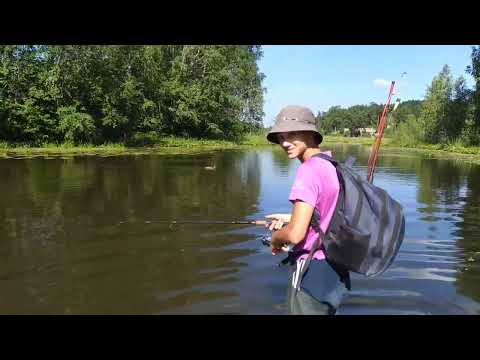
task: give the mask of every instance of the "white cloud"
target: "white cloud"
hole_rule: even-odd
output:
[[[384,88],[388,88],[390,86],[391,82],[384,79],[378,78],[373,81],[375,87]]]

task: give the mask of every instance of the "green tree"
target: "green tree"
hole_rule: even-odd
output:
[[[89,114],[80,111],[74,106],[69,106],[67,107],[60,107],[57,111],[59,118],[59,130],[63,135],[65,141],[72,142],[77,144],[83,142],[91,142],[95,133],[95,127],[93,119]]]
[[[415,118],[419,118],[420,116],[422,106],[423,102],[422,100],[410,100],[401,102],[397,109],[393,114],[395,120],[396,126],[407,121],[411,115]]]
[[[35,46],[9,45],[0,47],[0,138],[14,142],[42,143],[49,141],[100,142],[109,141],[128,141],[139,134],[178,135],[193,137],[235,138],[262,127],[263,107],[263,92],[262,83],[264,75],[260,73],[257,63],[263,54],[260,46],[185,46],[181,45],[165,46],[70,46]]]
[[[196,46],[183,46],[181,54],[173,61],[172,76],[168,85],[169,90],[175,99],[174,114],[174,124],[170,125],[170,130],[178,135],[199,137],[230,138],[238,136],[249,127],[259,127],[261,123],[263,102],[263,90],[261,86],[263,75],[259,73],[256,62],[262,54],[257,47],[245,46]]]
[[[473,46],[471,56],[472,64],[467,67],[467,71],[473,78],[475,83],[475,87],[473,91],[472,108],[467,114],[466,124],[464,133],[464,137],[468,143],[474,145],[478,145],[480,142],[480,46]]]
[[[383,108],[383,106],[375,103],[371,103],[367,105],[355,105],[347,108],[343,108],[339,106],[330,107],[327,112],[321,112],[317,114],[317,124],[324,133],[338,132],[343,133],[344,129],[347,127],[352,135],[358,128],[376,127],[379,114]]]
[[[58,93],[55,85],[55,75],[51,70],[47,54],[47,48],[43,46],[15,46],[9,45],[0,47],[0,136],[12,141],[39,143],[55,139],[57,122],[54,109],[58,99]]]
[[[461,77],[456,80],[454,87],[452,99],[447,116],[446,127],[446,131],[448,140],[453,141],[459,137],[465,127],[465,123],[467,118],[471,100],[471,92],[466,85],[466,81],[464,77]]]
[[[425,130],[425,140],[431,143],[445,142],[447,139],[448,113],[450,103],[452,98],[453,82],[449,66],[445,65],[442,70],[433,80],[431,84],[427,89],[426,99],[422,107],[420,118]]]

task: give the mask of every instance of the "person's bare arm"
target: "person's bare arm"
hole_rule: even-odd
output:
[[[290,222],[286,225],[273,233],[271,242],[272,248],[272,252],[275,253],[281,251],[282,247],[289,244],[298,244],[304,239],[307,233],[314,210],[314,209],[310,204],[300,201],[296,201],[294,205]]]

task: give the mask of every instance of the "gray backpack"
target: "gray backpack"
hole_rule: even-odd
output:
[[[334,215],[325,234],[321,230],[319,226],[319,215],[316,209],[312,221],[312,225],[322,239],[327,261],[339,270],[356,272],[368,276],[374,276],[383,273],[392,263],[403,241],[405,228],[405,221],[401,205],[389,196],[386,191],[373,185],[355,173],[351,166],[355,160],[350,158],[343,166],[327,155],[319,153],[314,155],[330,162],[336,169],[340,185],[340,191]],[[317,240],[309,254],[305,268],[307,268],[315,250],[319,248],[319,240]]]

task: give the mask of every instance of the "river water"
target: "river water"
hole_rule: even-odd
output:
[[[0,159],[0,314],[286,314],[285,299],[287,268],[275,266],[283,257],[273,257],[258,239],[267,232],[262,227],[230,225],[178,225],[174,227],[154,222],[158,220],[234,220],[259,219],[267,214],[290,211],[292,205],[286,200],[299,162],[288,160],[284,153],[273,147],[246,149],[187,155],[153,155],[110,157],[93,156],[66,158]],[[384,188],[403,205],[406,218],[406,238],[395,261],[387,272],[370,280],[353,274],[352,289],[339,310],[339,315],[364,314],[480,314],[480,166],[456,160],[438,159],[416,153],[387,150],[383,148],[374,183]],[[350,155],[357,157],[356,170],[365,175],[369,148],[355,145],[337,145],[324,148],[342,162]],[[204,169],[214,164],[215,170]]]

